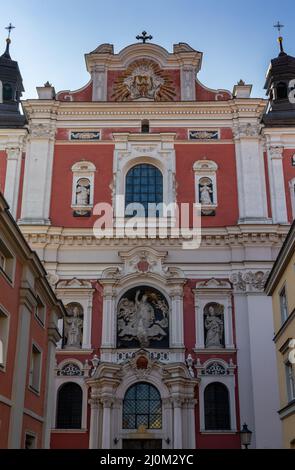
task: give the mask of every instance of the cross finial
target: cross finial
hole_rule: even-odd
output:
[[[143,30],[142,35],[137,35],[136,38],[137,40],[141,40],[144,45],[147,41],[148,40],[152,40],[153,38],[154,37],[150,35],[148,36],[146,31],[144,31]]]
[[[16,28],[10,23],[9,24],[5,29],[8,30],[8,39],[10,39],[11,31]]]
[[[285,26],[278,21],[277,23],[272,26],[277,29],[278,29],[279,35],[278,40],[280,47],[280,53],[283,54],[284,54],[283,43],[283,38],[280,33],[282,28]]]
[[[278,21],[277,23],[273,25],[273,27],[278,29],[279,35],[281,30],[284,26],[285,25],[283,25]]]

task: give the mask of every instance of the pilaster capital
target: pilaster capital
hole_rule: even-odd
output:
[[[237,139],[246,138],[259,138],[261,132],[262,126],[260,123],[256,122],[252,123],[248,122],[242,122],[236,121],[238,122],[234,122],[232,130],[233,130],[234,137],[237,141]]]
[[[269,155],[271,159],[282,159],[283,157],[283,153],[284,147],[281,145],[269,145],[267,149]]]
[[[30,125],[29,129],[30,133],[30,138],[33,139],[41,139],[52,140],[55,138],[56,128],[55,123],[51,122],[43,123],[37,123],[31,122]]]

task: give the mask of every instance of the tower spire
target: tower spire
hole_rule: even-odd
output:
[[[8,30],[8,36],[6,40],[6,48],[4,53],[2,57],[9,59],[11,59],[9,49],[11,41],[10,37],[11,35],[11,31],[16,28],[10,23],[9,24],[5,29]]]
[[[285,26],[283,25],[278,21],[277,23],[272,26],[278,30],[279,35],[278,40],[280,48],[280,54],[285,54],[283,47],[283,38],[280,33],[282,28]]]

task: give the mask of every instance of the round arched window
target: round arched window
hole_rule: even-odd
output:
[[[149,216],[159,216],[159,211],[151,214],[151,205],[150,208],[150,215],[148,212],[149,204],[159,204],[163,202],[163,177],[161,171],[156,167],[150,164],[140,164],[131,168],[126,175],[126,184],[125,207],[131,204],[139,203],[144,207],[145,217]],[[133,217],[132,206],[129,206],[128,215]],[[136,213],[133,215],[142,215]]]
[[[57,401],[57,407],[56,428],[61,429],[81,429],[82,409],[82,391],[81,387],[77,384],[72,382],[68,382],[61,386],[58,392]]]
[[[223,384],[219,382],[209,383],[206,388],[204,394],[205,422],[205,430],[230,430],[230,414],[229,395],[227,387]]]
[[[147,383],[139,383],[130,387],[126,392],[123,404],[123,429],[138,429],[141,425],[146,429],[162,429],[162,404],[160,394],[158,390],[154,386]]]

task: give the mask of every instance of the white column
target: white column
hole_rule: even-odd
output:
[[[30,139],[27,150],[24,177],[24,181],[21,218],[19,224],[35,224],[46,225],[50,224],[49,216],[51,195],[51,187],[54,147],[55,124],[50,121],[45,124],[32,124],[30,128]]]
[[[90,421],[89,440],[89,449],[98,449],[99,447],[99,420],[100,406],[99,401],[96,397],[95,399],[90,399],[89,401],[91,409]]]
[[[183,292],[181,287],[171,294],[172,299],[171,300],[171,317],[170,321],[171,323],[170,327],[171,335],[171,339],[170,348],[183,348],[184,346],[183,318]]]
[[[267,204],[265,174],[262,143],[259,133],[259,125],[255,123],[242,123],[238,122],[234,124],[233,130],[235,138],[236,159],[238,187],[239,215],[239,223],[264,223],[268,220]]]
[[[232,301],[231,294],[229,294],[227,298],[227,305],[225,305],[225,308],[227,308],[227,311],[224,316],[225,323],[224,328],[225,326],[225,347],[228,348],[234,348],[233,337],[233,330],[232,309]]]
[[[91,72],[93,88],[92,95],[92,101],[106,101],[107,99],[107,73],[104,65],[95,65],[92,70]]]
[[[181,449],[183,448],[182,437],[182,401],[179,399],[174,399],[173,402],[173,410],[174,432],[174,443],[173,448],[176,449]]]
[[[200,301],[198,297],[198,293],[195,289],[194,291],[194,295],[195,315],[195,333],[196,341],[195,348],[197,349],[204,348],[204,332],[203,317],[203,313],[201,307]]]
[[[10,211],[14,218],[16,218],[17,214],[18,199],[19,191],[20,178],[21,168],[22,152],[22,148],[18,147],[6,148],[7,159],[7,163],[5,183],[5,187],[4,196],[6,199],[10,208]]]
[[[103,412],[102,431],[102,449],[111,449],[111,413],[112,399],[110,398],[104,398],[101,400],[103,404]]]
[[[267,148],[268,162],[268,166],[270,187],[270,191],[273,223],[280,223],[284,224],[288,223],[287,209],[286,204],[286,191],[284,179],[283,164],[283,146],[271,146]]]

